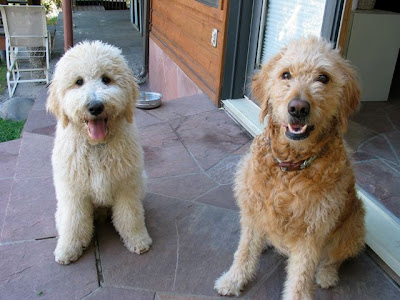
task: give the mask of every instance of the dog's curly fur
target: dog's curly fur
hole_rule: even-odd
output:
[[[58,121],[52,159],[54,183],[56,191],[57,201],[56,223],[59,236],[57,246],[54,253],[56,261],[61,264],[68,264],[78,259],[84,248],[88,246],[92,238],[94,209],[99,206],[111,207],[113,223],[129,250],[139,254],[147,251],[152,242],[145,226],[142,200],[146,192],[145,183],[143,153],[139,141],[136,127],[133,122],[134,107],[138,96],[138,88],[133,75],[121,54],[120,50],[110,45],[96,41],[80,43],[65,53],[58,63],[49,91],[47,110],[55,115]],[[91,103],[102,104],[104,110],[94,116],[90,111]]]
[[[266,244],[272,244],[280,252],[289,256],[287,268],[287,278],[283,293],[284,299],[312,299],[314,275],[317,283],[323,288],[328,288],[336,285],[338,281],[338,268],[343,261],[358,254],[364,245],[364,209],[361,200],[356,196],[354,176],[341,134],[345,131],[349,114],[357,109],[359,104],[360,92],[355,72],[351,67],[329,43],[314,37],[295,40],[269,61],[254,78],[252,88],[253,94],[261,103],[261,122],[267,116],[267,125],[262,134],[255,138],[251,147],[251,152],[242,159],[237,171],[235,185],[235,195],[241,211],[241,236],[232,267],[216,281],[215,287],[220,295],[238,295],[246,283],[251,279],[255,272],[259,256]],[[296,141],[287,136],[288,124],[290,120],[288,105],[292,99],[300,99],[310,104],[310,112],[305,124],[315,127],[308,136]],[[318,156],[307,169],[283,172],[277,161],[296,162],[307,159],[313,156]]]

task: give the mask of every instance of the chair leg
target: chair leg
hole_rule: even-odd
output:
[[[6,75],[7,77],[7,82],[9,94],[10,99],[11,98],[13,94],[11,87],[10,80],[10,73],[8,70]]]
[[[46,83],[49,83],[49,68],[50,52],[50,46],[49,42],[50,40],[48,37],[47,41],[46,54],[46,72],[45,70],[46,78]]]
[[[20,78],[19,65],[16,56],[12,59],[15,59],[12,64],[11,66],[11,70],[8,74],[9,90],[10,97],[12,97],[14,94],[18,84],[18,82]],[[13,74],[12,75],[12,79],[11,83],[13,84],[11,88],[11,86],[9,78],[10,78],[10,74],[9,73]]]

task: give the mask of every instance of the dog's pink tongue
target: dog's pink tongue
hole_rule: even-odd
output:
[[[88,121],[88,124],[90,132],[92,139],[97,140],[101,140],[105,139],[106,133],[106,124],[105,119],[94,119],[96,120],[92,120]]]
[[[303,125],[299,124],[291,124],[291,127],[296,131],[300,131],[302,129]]]

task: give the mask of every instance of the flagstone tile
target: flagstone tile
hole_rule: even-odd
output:
[[[152,115],[146,110],[137,108],[135,111],[134,121],[136,122],[136,126],[140,129],[140,128],[156,124],[163,122],[161,121]]]
[[[32,110],[29,115],[24,127],[24,133],[29,132],[44,135],[50,136],[54,137],[55,135],[56,126],[57,122],[54,116],[44,110]]]
[[[237,166],[242,157],[241,155],[231,155],[227,157],[226,157],[219,162],[207,171],[207,173],[209,176],[220,184],[232,184],[234,181],[235,174],[237,169]]]
[[[203,195],[197,199],[196,198],[196,202],[201,202],[201,203],[213,205],[219,207],[233,210],[238,211],[239,209],[236,203],[236,201],[233,192],[233,186],[231,185],[222,185],[214,189]]]
[[[57,264],[54,259],[53,252],[56,245],[56,239],[50,239],[37,241],[17,243],[6,245],[0,245],[0,298],[5,299],[80,299],[98,288],[98,283],[94,252],[94,249],[92,245],[85,251],[78,261],[66,266]]]
[[[218,110],[208,97],[205,94],[201,93],[195,95],[183,97],[163,102],[162,106],[156,109],[150,110],[148,112],[159,119],[165,121],[170,120],[184,116],[190,116],[209,111]]]
[[[109,287],[105,286],[100,288],[84,299],[87,300],[108,300],[112,299],[125,300],[153,300],[155,296],[155,292],[130,289],[113,287]]]
[[[18,140],[14,140],[0,143],[0,178],[9,178],[14,177],[19,153],[22,139],[16,139]]]
[[[399,205],[400,197],[400,185],[397,183],[400,182],[400,174],[394,170],[378,160],[372,160],[355,164],[354,168],[356,176],[357,184],[361,186],[365,191],[372,195],[394,214],[400,218],[400,209]]]
[[[154,242],[150,251],[140,256],[129,252],[124,246],[110,223],[106,223],[99,230],[99,241],[104,281],[106,285],[120,286],[186,295],[203,296],[218,296],[213,288],[214,282],[221,274],[229,268],[233,260],[233,255],[237,247],[240,230],[239,219],[236,212],[209,206],[200,205],[152,194],[148,194],[144,202],[145,206],[147,227]],[[249,286],[250,292],[269,269],[281,262],[282,257],[272,251],[262,256],[255,279]]]
[[[12,188],[6,216],[5,217],[2,233],[0,239],[1,242],[37,239],[52,237],[57,235],[54,216],[56,209],[56,200],[52,177],[38,178],[16,179]]]
[[[222,159],[236,151],[251,140],[248,134],[235,123],[224,111],[218,110],[198,114],[194,116],[181,118],[170,121],[171,125],[179,136],[181,140],[204,170],[208,170]]]
[[[140,129],[140,137],[145,156],[145,168],[149,178],[173,176],[191,173],[196,173],[200,171],[198,166],[167,122],[150,126]]]
[[[368,140],[360,146],[358,150],[361,151],[368,153],[377,157],[382,158],[390,162],[397,163],[398,163],[398,161],[396,155],[392,150],[386,138],[382,135],[383,136],[376,136]]]
[[[43,87],[39,92],[39,93],[35,100],[34,104],[32,108],[32,112],[34,110],[46,110],[46,103],[48,95],[48,89],[47,87]]]
[[[7,208],[12,187],[14,180],[15,179],[8,178],[6,179],[0,179],[0,232],[3,225],[4,220],[6,213]]]
[[[186,200],[191,200],[205,193],[218,185],[215,182],[204,174],[186,174],[188,175],[177,176],[165,178],[161,178],[153,179],[148,180],[148,191],[159,194],[175,198]]]
[[[52,171],[51,158],[54,138],[48,136],[25,132],[22,142],[16,172],[16,178],[21,179],[23,178],[40,177],[52,176]]]

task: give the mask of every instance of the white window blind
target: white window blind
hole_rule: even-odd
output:
[[[304,36],[313,35],[320,36],[322,25],[326,0],[270,0],[267,4],[268,7],[264,34],[262,46],[261,63],[263,64],[274,55],[279,52],[280,48],[288,43],[291,39],[295,39]]]

